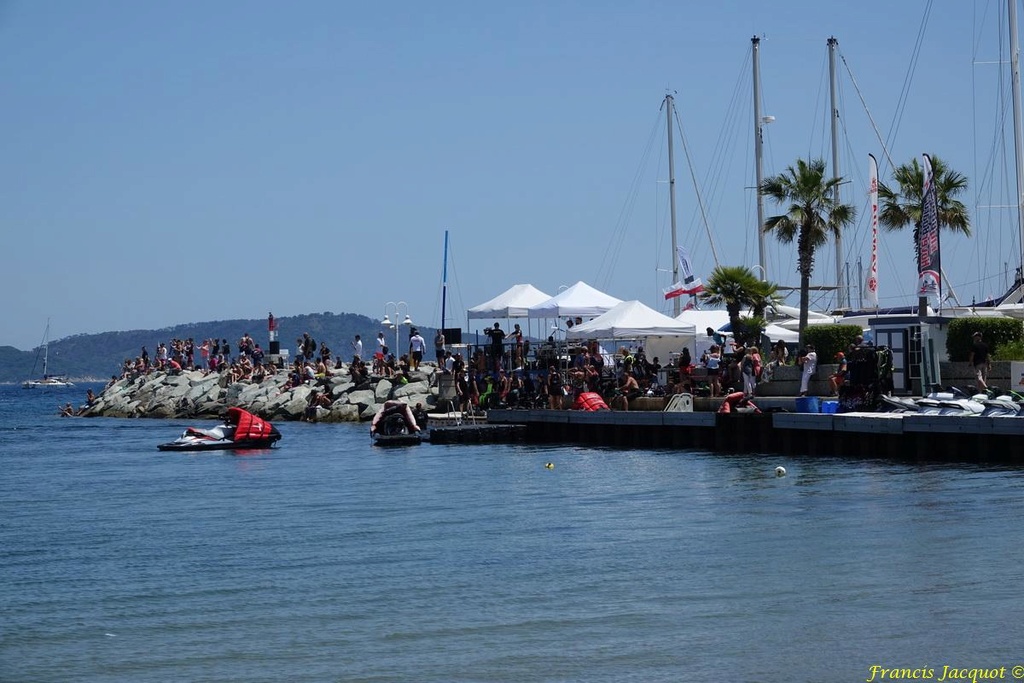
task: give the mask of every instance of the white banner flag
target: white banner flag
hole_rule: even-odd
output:
[[[878,275],[877,264],[878,254],[877,250],[878,238],[878,172],[876,159],[869,154],[870,177],[869,184],[869,199],[871,207],[871,257],[869,273],[867,278],[865,299],[870,306],[878,309]]]

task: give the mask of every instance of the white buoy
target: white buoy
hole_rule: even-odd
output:
[[[781,477],[785,476],[787,472],[785,468],[782,466],[777,466],[775,469],[775,473],[777,477]]]

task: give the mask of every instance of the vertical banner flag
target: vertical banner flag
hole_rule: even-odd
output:
[[[684,279],[663,290],[665,299],[669,299],[680,296],[684,294],[695,294],[701,292],[704,288],[701,279],[694,276],[688,253],[685,247],[681,246],[677,246],[677,256],[679,264],[679,270]]]
[[[940,274],[940,259],[937,208],[937,198],[930,158],[926,153],[923,157],[924,173],[921,220],[919,230],[918,252],[919,258],[918,297],[940,296],[941,289]]]
[[[869,200],[871,208],[871,253],[870,268],[866,284],[866,301],[871,306],[878,308],[878,272],[877,268],[878,220],[878,175],[877,162],[874,156],[869,154],[870,177],[869,182]]]

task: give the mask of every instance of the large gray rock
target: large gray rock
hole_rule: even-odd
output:
[[[360,390],[356,391],[353,391],[347,394],[347,400],[349,404],[356,405],[361,407],[368,406],[373,406],[377,404],[375,392],[371,390]]]
[[[117,417],[200,418],[216,419],[222,416],[229,405],[236,405],[267,419],[298,420],[304,417],[310,393],[316,387],[305,385],[281,392],[288,376],[284,373],[272,375],[259,384],[248,381],[228,383],[226,374],[206,374],[199,370],[174,375],[158,372],[129,379],[121,379],[102,391],[94,404],[84,411],[84,415]],[[314,419],[320,421],[351,421],[371,419],[385,400],[396,397],[413,405],[420,402],[428,406],[436,404],[435,391],[429,386],[431,367],[413,375],[419,380],[397,388],[381,378],[371,378],[368,388],[356,389],[349,379],[347,370],[335,371],[328,380],[329,394],[334,401],[331,407],[317,410]]]
[[[389,399],[390,397],[393,386],[389,380],[385,379],[380,379],[375,388],[374,393],[375,399],[377,403],[382,403]]]
[[[360,420],[360,409],[358,405],[344,403],[337,401],[332,406],[330,412],[330,421],[343,422],[354,422]]]

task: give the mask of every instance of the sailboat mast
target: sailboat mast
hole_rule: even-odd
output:
[[[1010,47],[1012,90],[1012,102],[1015,146],[1015,160],[1017,181],[1018,207],[1018,235],[1021,261],[1019,263],[1024,274],[1024,145],[1022,125],[1021,84],[1019,52],[1018,24],[1017,15],[1017,0],[1008,0],[1008,15],[1010,39]]]
[[[48,318],[44,334],[43,345],[44,354],[43,363],[43,377],[44,379],[48,377],[48,341],[50,325],[50,319]]]
[[[829,76],[830,80],[831,124],[832,162],[833,178],[840,178],[839,172],[838,111],[836,85],[836,73],[835,54],[838,44],[838,40],[831,36],[827,42],[829,50]],[[836,277],[837,307],[842,308],[846,299],[842,274],[843,268],[842,241],[841,236],[837,234],[835,238],[836,260]],[[834,187],[834,206],[840,206],[840,186],[837,182]]]
[[[764,281],[768,280],[765,246],[764,223],[764,199],[760,189],[763,182],[762,153],[762,119],[760,107],[761,99],[760,92],[759,37],[755,36],[752,39],[753,72],[753,94],[755,166],[756,182],[757,233],[758,239],[759,264],[762,272],[761,276]]]
[[[673,138],[673,126],[674,98],[670,93],[665,96],[666,109],[669,176],[669,183],[671,226],[671,259],[673,266],[673,271],[672,283],[679,282],[679,270],[677,254],[676,211]],[[673,316],[678,316],[680,312],[680,297],[673,297]]]
[[[441,325],[442,335],[445,328],[446,316],[446,300],[447,278],[448,246],[448,230],[445,230],[444,237],[443,260],[442,296],[441,309]]]

